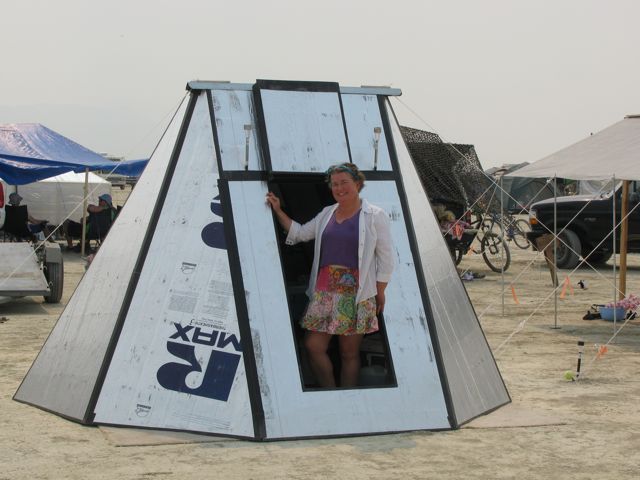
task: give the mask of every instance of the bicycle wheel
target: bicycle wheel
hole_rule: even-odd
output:
[[[481,252],[486,264],[487,264],[492,271],[497,272],[506,271],[510,265],[510,252],[508,247],[501,237],[494,233],[486,233],[481,242]]]
[[[502,236],[502,227],[499,216],[493,214],[491,217],[483,220],[482,228],[485,233],[493,233],[499,236]]]
[[[527,238],[527,232],[531,232],[531,227],[527,221],[523,219],[519,219],[515,221],[513,232],[513,238],[514,242],[519,248],[524,249],[528,249],[531,244]]]

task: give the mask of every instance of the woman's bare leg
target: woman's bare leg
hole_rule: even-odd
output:
[[[320,386],[325,387],[336,387],[333,372],[333,365],[327,353],[328,346],[332,336],[333,335],[322,332],[308,331],[305,338],[305,346],[308,353],[311,366],[313,371]]]
[[[360,368],[360,345],[364,336],[360,334],[358,335],[343,335],[339,337],[339,345],[341,360],[341,387],[352,387],[357,386],[358,377]]]

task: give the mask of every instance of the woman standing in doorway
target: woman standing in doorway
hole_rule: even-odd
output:
[[[365,178],[354,163],[344,163],[328,168],[326,178],[336,203],[325,208],[310,221],[302,225],[294,221],[281,209],[280,200],[270,191],[266,198],[281,225],[288,233],[286,243],[290,245],[303,241],[316,240],[313,262],[307,294],[311,299],[300,325],[307,330],[305,344],[315,376],[321,387],[336,387],[332,363],[327,353],[328,346],[333,335],[338,335],[341,362],[340,387],[356,387],[360,366],[360,344],[365,333],[378,331],[378,314],[383,313],[385,302],[385,291],[394,267],[389,219],[385,211],[360,198],[359,193],[364,187]]]

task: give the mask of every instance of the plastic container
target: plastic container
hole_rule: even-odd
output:
[[[614,310],[615,312],[616,321],[625,321],[626,311],[623,307],[616,308],[608,307],[600,307],[599,310],[602,320],[613,321],[614,319]]]

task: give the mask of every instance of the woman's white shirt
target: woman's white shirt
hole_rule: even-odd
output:
[[[371,204],[363,199],[359,221],[358,258],[359,283],[356,298],[356,303],[372,297],[377,294],[376,282],[388,283],[395,265],[390,230],[390,223],[387,213],[381,208]],[[322,234],[338,205],[334,204],[325,208],[310,221],[302,225],[293,220],[286,239],[286,244],[291,245],[304,241],[309,241],[315,238],[314,257],[307,295],[311,297],[314,291],[318,271],[321,248]]]

